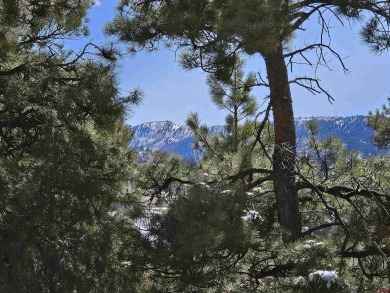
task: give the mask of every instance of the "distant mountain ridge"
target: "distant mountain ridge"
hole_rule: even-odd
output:
[[[296,118],[295,120],[298,148],[307,137],[308,139],[308,133],[306,127],[306,121],[316,119],[319,124],[319,135],[321,139],[331,135],[338,137],[342,140],[348,150],[359,151],[364,157],[376,155],[385,151],[379,150],[372,142],[370,138],[374,135],[374,131],[366,123],[366,116],[360,115],[359,116],[341,117],[312,117]],[[156,121],[145,123],[132,127],[134,134],[133,139],[130,144],[131,147],[140,151],[148,150],[155,151],[162,151],[177,154],[188,160],[195,160],[199,159],[199,154],[192,149],[192,144],[194,141],[194,137],[191,131],[188,127],[179,125],[169,121]],[[210,133],[224,133],[225,126],[210,126]]]

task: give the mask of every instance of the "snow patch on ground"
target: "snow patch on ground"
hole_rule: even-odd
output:
[[[337,272],[335,271],[327,271],[319,270],[309,274],[309,280],[310,282],[313,281],[314,277],[316,276],[320,278],[324,281],[326,282],[326,286],[328,289],[331,288],[332,284],[336,282],[338,278]]]
[[[323,242],[317,242],[314,240],[307,240],[303,246],[303,249],[309,249],[313,247],[323,246],[326,244]]]
[[[245,221],[247,221],[259,219],[261,220],[262,218],[259,212],[258,212],[254,210],[248,210],[247,212],[246,210],[246,215],[245,215],[241,218]]]

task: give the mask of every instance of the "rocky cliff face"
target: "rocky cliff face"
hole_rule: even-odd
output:
[[[376,155],[385,152],[377,149],[370,139],[374,135],[374,131],[366,125],[366,116],[352,116],[350,117],[321,117],[299,118],[295,119],[298,147],[298,152],[304,140],[308,137],[308,133],[306,129],[306,123],[308,120],[315,119],[319,122],[319,135],[321,139],[331,135],[338,137],[342,140],[348,150],[359,151],[364,157]],[[197,160],[199,157],[199,153],[195,152],[191,146],[194,140],[193,134],[188,127],[175,124],[169,121],[157,121],[144,123],[133,127],[134,135],[133,139],[130,144],[131,147],[140,151],[162,151],[177,154],[188,160]],[[223,126],[213,126],[209,128],[211,133],[221,133],[225,130]]]
[[[130,144],[131,147],[142,150],[161,151],[172,153],[176,153],[185,158],[191,158],[197,156],[191,146],[194,139],[191,131],[188,127],[180,126],[169,121],[158,121],[156,122],[149,122],[133,127],[134,135],[133,139]]]

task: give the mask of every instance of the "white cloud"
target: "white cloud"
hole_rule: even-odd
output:
[[[101,1],[99,0],[94,0],[94,5],[100,6],[101,5]]]

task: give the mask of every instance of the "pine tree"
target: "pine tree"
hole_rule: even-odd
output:
[[[275,141],[273,157],[274,187],[281,225],[291,232],[293,239],[298,239],[301,235],[301,224],[295,177],[296,141],[290,84],[295,83],[315,93],[324,93],[332,100],[331,95],[325,91],[315,77],[300,77],[290,80],[288,75],[287,66],[293,67],[300,62],[305,62],[310,65],[326,62],[325,54],[328,50],[342,65],[346,69],[340,55],[331,48],[330,40],[326,40],[326,34],[331,32],[327,12],[337,15],[337,19],[360,20],[363,15],[371,18],[363,25],[362,35],[364,40],[373,50],[382,51],[389,48],[389,1],[351,1],[347,0],[331,1],[269,1],[261,0],[227,1],[187,0],[174,1],[170,0],[148,1],[129,0],[120,2],[117,18],[107,27],[107,32],[115,35],[135,51],[139,49],[155,50],[161,42],[170,47],[178,47],[182,53],[182,63],[185,68],[200,68],[215,75],[217,79],[225,81],[230,78],[237,55],[241,53],[251,55],[259,54],[263,59],[266,66],[268,82],[261,83],[269,88],[275,131]],[[296,31],[303,29],[308,19],[316,15],[318,16],[320,31],[319,42],[306,45],[298,50],[289,50],[288,45],[292,40]],[[311,60],[308,51],[316,50],[318,61]]]
[[[208,79],[208,83],[212,100],[219,109],[227,110],[228,114],[226,117],[226,128],[228,135],[227,140],[229,145],[228,148],[230,152],[237,152],[240,142],[244,142],[251,137],[239,137],[244,134],[240,132],[239,125],[240,127],[241,122],[253,117],[256,113],[258,107],[254,96],[249,92],[256,82],[254,74],[250,74],[244,79],[242,68],[243,64],[241,60],[236,60],[237,64],[234,65],[232,75],[229,80],[223,81],[218,80],[215,76],[210,75]]]
[[[152,215],[146,229],[148,234],[145,239],[148,258],[147,281],[147,292],[175,291],[180,292],[225,292],[240,290],[246,292],[362,292],[386,287],[388,280],[389,231],[390,219],[388,215],[390,182],[388,177],[389,161],[383,157],[363,159],[359,154],[347,152],[339,139],[334,137],[319,139],[319,125],[314,121],[308,121],[310,137],[305,143],[304,152],[299,158],[296,168],[299,172],[299,196],[304,226],[303,239],[285,244],[286,234],[276,221],[276,208],[273,196],[272,184],[262,184],[256,188],[249,184],[243,186],[233,174],[238,171],[228,165],[235,161],[234,154],[225,150],[220,152],[227,157],[223,160],[211,155],[201,160],[199,170],[187,168],[185,173],[177,160],[159,154],[154,161],[146,164],[141,174],[145,179],[145,183],[154,184],[158,187],[181,182],[186,185],[186,191],[164,204],[164,208]],[[321,276],[324,272],[333,279],[329,282]],[[263,162],[255,161],[259,166],[268,166]]]
[[[126,109],[140,96],[135,92],[126,97],[120,97],[114,72],[115,64],[85,52],[94,45],[89,44],[82,52],[74,53],[63,50],[63,43],[68,39],[85,33],[84,24],[86,9],[91,5],[90,1],[0,1],[0,56],[1,60],[0,75],[0,292],[124,292],[132,288],[136,290],[138,279],[137,260],[143,247],[137,241],[141,234],[133,227],[130,217],[126,222],[121,216],[115,216],[115,206],[129,204],[129,198],[125,198],[123,184],[129,176],[132,157],[127,145],[130,138],[130,130],[124,124]],[[95,55],[101,54],[101,50],[96,50]]]
[[[197,113],[190,114],[186,122],[188,127],[192,130],[195,136],[194,148],[201,150],[203,154],[200,160],[200,165],[204,174],[207,174],[207,181],[220,180],[221,178],[228,179],[233,183],[240,182],[244,186],[249,189],[258,185],[271,179],[272,167],[270,164],[270,158],[268,153],[272,151],[272,146],[273,130],[269,123],[262,121],[260,127],[268,129],[268,131],[255,133],[258,123],[256,115],[258,107],[251,90],[257,81],[253,72],[244,78],[243,71],[243,61],[237,60],[231,79],[227,81],[220,81],[210,74],[208,81],[212,100],[218,108],[227,112],[223,133],[215,133],[206,125],[202,125],[199,117]],[[257,147],[256,139],[261,142],[261,147]],[[266,179],[259,177],[259,173],[261,175],[267,174]]]
[[[311,126],[311,137],[302,156],[296,156],[290,84],[295,83],[315,93],[322,92],[332,99],[316,78],[299,77],[289,81],[285,59],[292,68],[300,61],[314,63],[307,52],[315,50],[323,63],[327,49],[345,68],[342,58],[332,48],[325,36],[330,30],[326,12],[333,12],[340,19],[352,20],[364,15],[374,17],[363,25],[362,38],[373,50],[380,51],[388,49],[388,1],[164,1],[122,1],[118,16],[108,28],[109,32],[115,34],[133,49],[155,50],[159,43],[180,48],[182,53],[182,63],[185,68],[199,67],[212,74],[217,82],[227,84],[232,76],[237,59],[243,54],[262,56],[266,64],[268,82],[257,82],[270,88],[270,100],[275,126],[275,146],[271,163],[273,170],[257,180],[257,185],[246,186],[246,200],[241,212],[244,230],[236,229],[248,241],[229,247],[214,246],[209,233],[216,226],[224,236],[233,217],[223,217],[231,211],[225,207],[219,212],[225,226],[217,226],[214,210],[206,208],[208,203],[218,202],[222,196],[237,194],[236,176],[225,176],[230,169],[220,161],[230,161],[231,157],[206,160],[201,164],[208,164],[226,172],[209,178],[208,174],[201,174],[194,182],[204,180],[212,191],[202,190],[180,199],[174,208],[176,215],[169,211],[156,220],[156,226],[167,228],[154,231],[155,243],[163,243],[172,248],[167,255],[156,249],[156,266],[150,271],[160,290],[197,290],[201,292],[230,291],[267,292],[361,292],[385,287],[389,281],[389,221],[389,179],[387,173],[389,161],[382,157],[363,159],[358,154],[346,152],[337,138],[319,139],[315,125]],[[321,43],[314,43],[297,50],[288,49],[295,30],[301,29],[307,20],[317,14],[321,31]],[[206,127],[201,126],[197,116],[192,116],[193,128],[198,130],[198,140],[205,143],[210,137]],[[318,270],[337,271],[339,278],[330,284],[317,275]],[[209,229],[201,230],[185,216],[192,213],[205,217],[197,221]],[[223,155],[222,140],[212,139],[206,153],[216,149]],[[295,242],[286,241],[286,234],[275,221],[276,208],[282,225],[292,234]],[[216,256],[221,263],[236,258],[237,262],[227,268],[212,260]],[[196,236],[211,244],[211,250],[203,250],[201,243],[193,240]],[[261,145],[260,136],[265,124],[261,123],[254,138]],[[203,200],[195,212],[192,208],[197,199]],[[248,219],[247,210],[259,216]],[[194,225],[194,236],[187,227]],[[163,284],[158,282],[169,278],[170,282]],[[254,171],[250,168],[236,175]],[[218,285],[209,281],[217,277]],[[225,257],[217,257],[222,250]],[[257,167],[264,167],[256,161]],[[207,274],[211,271],[219,274]]]
[[[389,106],[383,105],[381,109],[376,110],[375,114],[371,112],[369,113],[368,124],[370,126],[375,130],[376,134],[373,138],[373,140],[378,147],[386,149],[390,147],[390,98],[388,98],[388,102]]]

